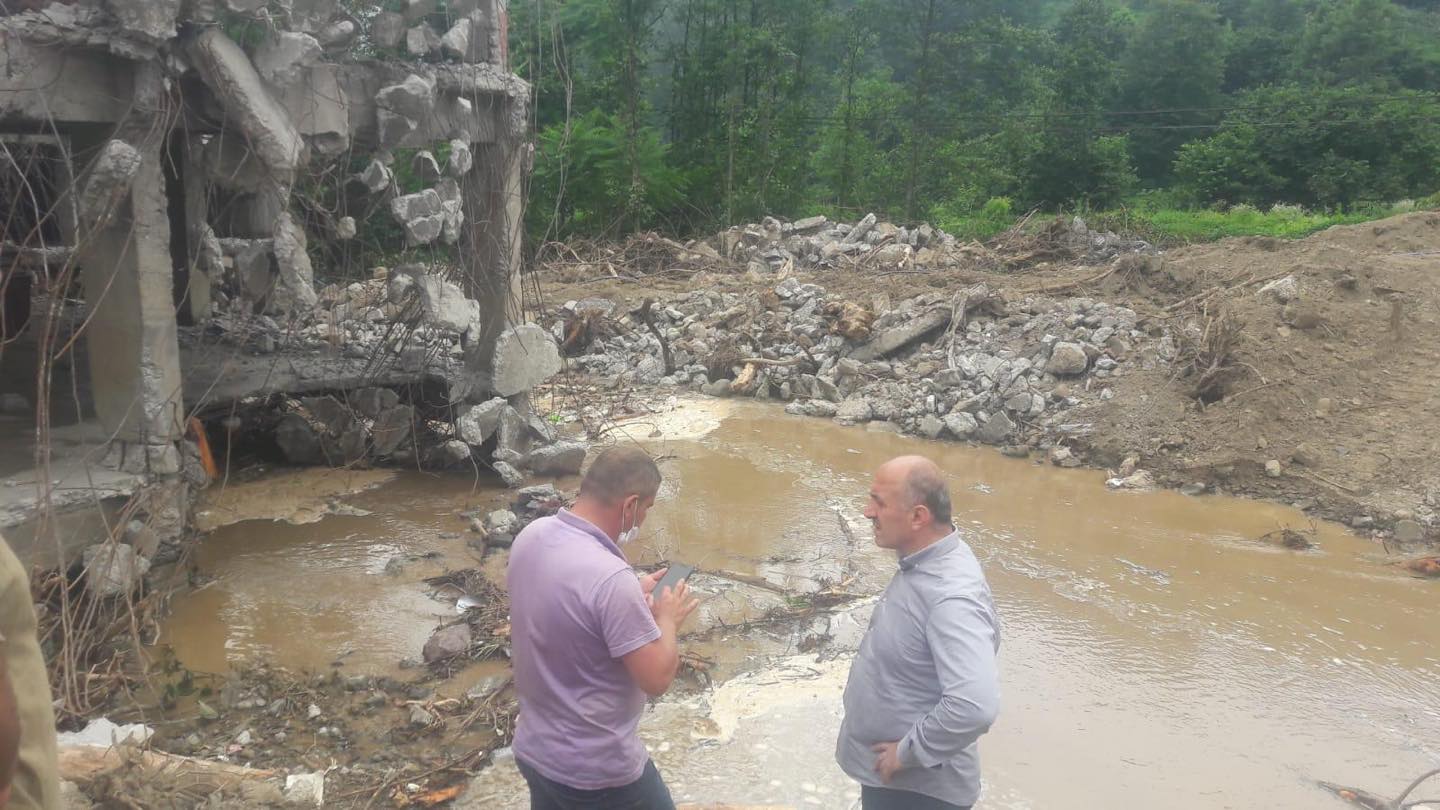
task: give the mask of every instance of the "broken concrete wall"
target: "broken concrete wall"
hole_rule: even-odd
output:
[[[78,272],[89,313],[76,337],[86,345],[95,417],[114,447],[90,455],[154,481],[179,477],[184,416],[227,396],[239,401],[284,383],[309,391],[361,387],[369,380],[445,379],[456,407],[493,396],[489,364],[494,342],[520,316],[516,291],[529,87],[507,71],[505,3],[494,0],[462,0],[445,4],[406,0],[401,12],[352,17],[334,0],[300,0],[277,7],[254,0],[48,3],[41,0],[0,18],[0,132],[55,132],[76,162],[71,251],[45,273]],[[396,217],[390,199],[416,193],[436,204],[423,211],[400,205],[398,227],[417,249],[453,251],[458,268],[436,263],[422,270],[455,290],[447,311],[465,315],[442,322],[384,300],[385,267],[357,293],[355,282],[324,286],[338,241],[373,239],[364,210]],[[333,215],[307,196],[307,178],[351,175],[351,159],[368,168],[339,185],[364,208]],[[432,154],[423,189],[396,187],[395,154],[416,150]],[[370,452],[393,457],[398,415],[366,416]],[[225,33],[246,22],[265,36],[242,44]],[[350,457],[356,440],[334,437],[341,457]],[[176,312],[195,327],[177,327]],[[362,50],[382,59],[354,58]]]

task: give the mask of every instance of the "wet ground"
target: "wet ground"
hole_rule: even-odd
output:
[[[1382,548],[1331,525],[1316,526],[1317,550],[1294,553],[1255,539],[1280,527],[1311,528],[1302,513],[1272,504],[1174,494],[1105,491],[1100,473],[1056,469],[974,448],[930,443],[781,414],[777,409],[738,404],[726,413],[686,411],[634,425],[629,433],[665,457],[666,487],[640,541],[644,558],[679,559],[752,582],[709,581],[705,640],[689,645],[715,662],[716,688],[662,703],[646,716],[643,731],[678,798],[848,808],[854,787],[830,761],[846,667],[864,621],[864,598],[798,632],[773,628],[724,628],[762,608],[767,585],[795,592],[838,587],[862,597],[881,589],[895,566],[857,520],[870,469],[899,452],[927,452],[950,473],[958,521],[986,568],[1004,620],[1003,713],[982,744],[987,808],[1158,806],[1181,808],[1342,806],[1312,785],[1319,778],[1394,794],[1440,755],[1440,591],[1387,565]],[[322,511],[348,511],[305,524],[250,520],[220,528],[201,547],[199,566],[214,581],[178,601],[166,635],[188,667],[211,671],[248,655],[295,667],[325,667],[339,659],[345,672],[392,672],[401,658],[414,656],[448,607],[417,584],[425,575],[474,564],[457,511],[499,503],[505,496],[473,481],[405,474],[339,502],[321,495]],[[525,807],[515,769],[504,762],[476,779],[462,807]],[[799,651],[807,631],[834,636],[820,654]],[[840,527],[842,517],[855,525],[853,542]]]

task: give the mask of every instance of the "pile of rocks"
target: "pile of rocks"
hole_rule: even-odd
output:
[[[929,224],[907,227],[881,221],[872,213],[854,223],[833,222],[823,215],[791,221],[768,217],[755,224],[733,227],[710,238],[686,244],[677,261],[724,261],[760,276],[798,268],[811,270],[850,266],[885,269],[943,266],[960,262],[988,265],[1029,264],[1041,257],[1086,263],[1104,263],[1123,253],[1154,251],[1148,243],[1090,229],[1082,219],[1059,220],[1034,233],[1014,236],[993,250],[974,242],[965,242]]]
[[[867,307],[830,298],[822,287],[788,278],[773,288],[773,298],[702,290],[682,295],[650,311],[668,346],[673,367],[667,371],[660,343],[639,322],[595,342],[571,361],[580,370],[618,382],[692,388],[714,396],[746,396],[787,401],[790,413],[833,418],[843,423],[890,422],[902,431],[932,438],[947,436],[1001,445],[1084,434],[1089,427],[1068,413],[1087,400],[1112,398],[1111,379],[1124,375],[1134,362],[1161,362],[1174,353],[1170,339],[1147,333],[1134,310],[1090,299],[1031,296],[1010,303],[980,284],[954,298],[929,294],[904,301],[861,328],[871,318]],[[599,301],[569,302],[562,308],[571,323],[578,313],[601,306]],[[567,317],[551,326],[560,335]]]

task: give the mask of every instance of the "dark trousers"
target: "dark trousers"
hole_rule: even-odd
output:
[[[652,761],[648,761],[640,778],[634,782],[620,787],[597,790],[582,790],[549,780],[517,758],[516,762],[529,787],[532,810],[676,810],[672,797]]]
[[[970,810],[970,808],[942,801],[919,793],[889,788],[862,786],[862,810]]]

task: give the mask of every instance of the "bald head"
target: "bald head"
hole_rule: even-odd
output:
[[[881,466],[877,473],[877,479],[884,478],[898,484],[908,509],[924,505],[936,526],[949,527],[952,519],[950,494],[942,472],[934,462],[922,456],[909,455],[895,458]]]
[[[611,447],[601,452],[591,464],[581,482],[580,495],[604,504],[616,504],[632,496],[653,500],[658,491],[661,481],[661,474],[654,460],[643,450],[633,445]]]

